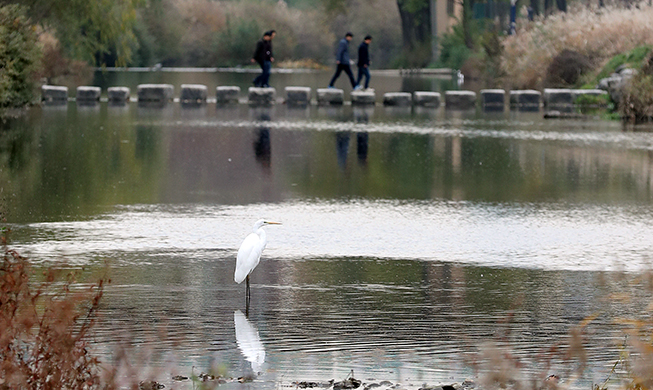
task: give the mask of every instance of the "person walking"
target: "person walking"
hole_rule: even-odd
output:
[[[269,79],[271,67],[271,64],[274,60],[272,52],[272,46],[271,42],[273,35],[277,33],[269,31],[264,33],[263,38],[257,42],[256,50],[251,61],[252,63],[257,62],[261,67],[262,73],[253,80],[254,87],[269,87]]]
[[[353,74],[350,67],[350,59],[348,47],[349,43],[353,38],[353,34],[351,32],[347,32],[344,38],[339,42],[336,54],[336,62],[337,66],[336,71],[331,80],[328,87],[330,88],[334,88],[334,84],[336,80],[340,75],[343,70],[348,76],[351,82],[352,88],[357,89]]]
[[[367,89],[369,86],[370,76],[369,67],[370,63],[369,50],[369,46],[372,40],[372,36],[367,35],[359,46],[358,51],[358,78],[356,84],[360,89],[363,76],[365,76],[365,84],[364,89]]]

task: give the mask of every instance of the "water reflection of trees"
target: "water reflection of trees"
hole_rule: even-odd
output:
[[[256,116],[262,111],[251,110],[256,126],[247,130],[239,126],[213,128],[193,121],[171,122],[167,116],[175,114],[172,110],[146,110],[135,106],[130,110],[101,109],[98,114],[80,111],[72,104],[66,111],[43,109],[6,124],[2,139],[1,162],[6,169],[2,174],[9,190],[20,193],[22,201],[15,204],[15,216],[45,215],[44,216],[91,214],[98,205],[145,203],[152,201],[191,202],[200,199],[210,199],[219,203],[242,203],[284,199],[288,196],[329,198],[341,196],[392,199],[431,199],[435,198],[510,202],[515,201],[584,200],[595,201],[650,201],[653,187],[653,159],[649,151],[569,143],[485,137],[446,136],[365,131],[374,112],[346,107],[324,107],[328,123],[337,123],[338,131],[317,131],[261,125],[267,122],[274,123],[271,117]],[[357,164],[347,164],[354,135]],[[275,138],[275,167],[271,163],[271,140]],[[216,114],[220,120],[228,114],[221,108]]]

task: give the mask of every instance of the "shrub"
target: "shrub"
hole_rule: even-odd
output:
[[[217,65],[230,66],[248,64],[253,54],[256,42],[262,38],[262,30],[255,20],[240,18],[228,18],[225,29],[218,34],[215,38],[212,50],[215,56]]]
[[[444,34],[440,43],[441,47],[438,59],[437,67],[444,67],[454,69],[460,69],[467,59],[471,56],[472,51],[466,46],[463,35],[458,31],[462,29],[457,25],[453,29],[453,33]]]
[[[621,53],[609,59],[597,76],[598,80],[609,76],[613,73],[620,67],[625,65],[637,69],[641,67],[644,59],[653,47],[649,45],[643,45],[635,48],[625,53]]]
[[[624,87],[622,98],[619,103],[619,112],[624,120],[634,123],[648,122],[653,120],[653,75],[640,74],[632,78],[628,84]]]
[[[103,292],[103,280],[86,291],[73,292],[74,275],[68,275],[61,288],[54,291],[58,273],[51,270],[45,273],[45,281],[35,287],[27,260],[16,252],[5,248],[0,264],[0,387],[10,389],[95,389],[101,387],[101,380],[98,369],[100,363],[89,351],[89,333],[95,323],[96,315]]]
[[[545,86],[560,87],[572,86],[576,84],[580,81],[581,77],[593,69],[592,63],[588,57],[578,52],[571,50],[564,50],[554,58],[553,58],[547,69]]]
[[[39,75],[46,80],[47,84],[57,84],[59,77],[69,77],[75,83],[79,85],[87,83],[92,79],[93,71],[90,65],[84,61],[71,59],[66,57],[57,39],[51,35],[46,33],[42,33],[39,38],[40,43],[42,47],[42,56]]]
[[[26,16],[26,12],[24,8],[17,5],[0,6],[0,107],[19,107],[33,102],[35,95],[35,76],[40,55],[40,51],[37,45],[37,36],[34,27]]]

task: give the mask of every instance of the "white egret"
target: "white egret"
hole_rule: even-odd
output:
[[[259,263],[262,252],[265,248],[267,243],[266,234],[262,227],[266,225],[281,224],[277,222],[273,222],[262,220],[258,220],[253,227],[253,232],[248,235],[243,241],[238,251],[237,256],[234,278],[235,282],[239,284],[246,279],[246,293],[247,301],[249,301],[250,291],[249,276]]]

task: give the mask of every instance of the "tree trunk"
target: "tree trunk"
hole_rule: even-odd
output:
[[[472,11],[474,4],[474,0],[463,0],[463,8],[462,23],[464,39],[465,44],[469,49],[473,49],[474,44],[473,39],[471,35],[471,26],[470,26],[472,18]]]
[[[539,1],[537,0],[531,0],[530,3],[531,8],[534,16],[538,16],[540,13],[539,5]]]
[[[430,0],[397,0],[398,8],[401,20],[402,35],[406,65],[413,67],[422,67],[428,64],[432,56],[431,47],[431,39]]]
[[[552,0],[544,0],[544,15],[548,16],[551,12],[551,6]]]

